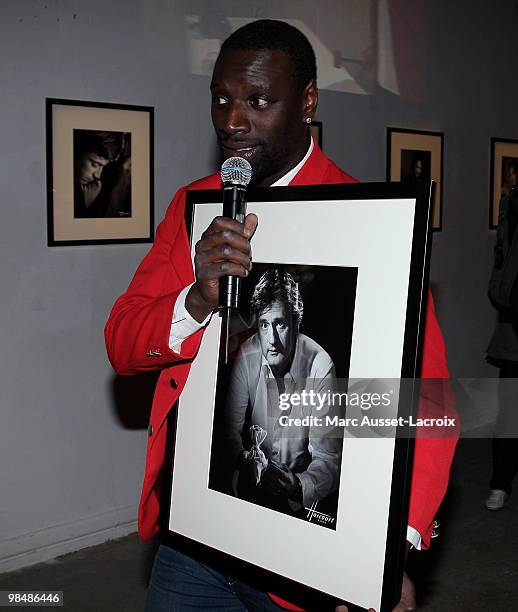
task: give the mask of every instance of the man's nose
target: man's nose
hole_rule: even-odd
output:
[[[268,340],[271,346],[275,346],[278,344],[279,338],[277,331],[275,327],[276,326],[272,326],[269,331]]]
[[[242,132],[246,133],[250,131],[250,124],[247,110],[242,102],[233,102],[228,105],[228,109],[224,117],[223,125],[220,127],[228,134],[236,134]]]
[[[101,178],[102,170],[102,168],[97,168],[93,170],[93,177],[98,180]]]

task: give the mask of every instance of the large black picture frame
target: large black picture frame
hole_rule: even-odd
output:
[[[370,606],[381,612],[390,612],[399,599],[404,565],[410,481],[414,445],[412,437],[399,426],[388,451],[375,440],[369,440],[371,451],[380,452],[378,468],[366,467],[361,482],[342,472],[341,481],[352,487],[342,507],[360,522],[335,532],[290,519],[207,489],[210,442],[220,336],[220,320],[215,314],[206,330],[202,345],[179,403],[170,412],[161,505],[161,539],[167,544],[227,574],[246,581],[309,610],[332,611],[339,602],[346,602],[352,610],[367,610]],[[315,240],[317,247],[303,255],[302,263],[321,264],[341,252],[335,265],[357,265],[359,286],[356,299],[350,376],[354,377],[362,368],[354,369],[366,359],[373,364],[373,371],[361,373],[373,378],[379,376],[379,355],[393,341],[403,347],[391,370],[393,378],[412,380],[420,374],[431,245],[431,183],[413,185],[380,183],[255,189],[248,192],[248,211],[257,212],[260,222],[253,240],[254,260],[299,262],[308,240]],[[388,462],[386,480],[373,494],[388,511],[383,520],[375,513],[368,517],[368,532],[373,534],[374,547],[379,546],[378,569],[369,565],[369,586],[357,588],[352,563],[342,563],[341,554],[350,554],[362,560],[370,546],[368,533],[364,533],[366,508],[359,502],[368,490],[369,474]],[[221,190],[188,191],[185,218],[192,249],[208,222],[215,214],[221,214]],[[303,548],[309,547],[311,559],[332,565],[336,587],[330,588],[308,574],[300,562]],[[416,415],[418,390],[412,385],[401,385],[397,406],[398,416]],[[393,327],[382,340],[369,305],[377,291],[385,292],[377,317],[394,316]],[[253,553],[239,554],[239,536],[248,529],[255,535]],[[270,547],[265,557],[271,560],[284,555],[293,568],[265,566],[261,547]],[[288,532],[272,544],[267,533],[281,522]],[[289,218],[291,241],[278,241]],[[326,538],[332,547],[332,557],[317,545]],[[312,542],[300,548],[293,545],[305,533]],[[258,523],[247,523],[249,511],[262,518]],[[388,348],[386,354],[389,361],[399,351]],[[336,250],[330,246],[338,236],[342,239]],[[188,454],[194,445],[202,458]],[[223,520],[228,527],[228,534],[219,523]],[[200,403],[200,392],[207,400]]]

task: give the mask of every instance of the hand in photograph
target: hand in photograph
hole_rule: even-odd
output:
[[[266,469],[263,473],[261,480],[261,485],[266,490],[273,495],[290,499],[297,501],[302,501],[302,493],[300,481],[286,465],[277,463],[272,460],[270,460]]]
[[[262,451],[253,449],[255,450],[243,451],[238,464],[239,478],[246,486],[256,486],[260,484],[263,471],[265,470],[268,464],[268,461]]]
[[[88,209],[91,205],[100,193],[102,186],[102,181],[98,178],[92,178],[89,182],[81,185],[81,189],[83,194],[85,205]]]

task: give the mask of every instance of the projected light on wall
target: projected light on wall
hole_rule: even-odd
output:
[[[286,2],[286,11],[291,17],[261,14],[261,18],[281,19],[300,29],[307,37],[313,46],[317,59],[319,89],[356,94],[371,94],[380,88],[407,99],[421,100],[423,96],[424,68],[424,0],[419,0],[409,3],[404,0],[343,0],[327,2],[318,9],[318,19],[313,15],[300,15],[301,11],[296,2]],[[219,15],[202,13],[198,15],[192,14],[185,17],[186,30],[191,74],[210,76],[222,42],[233,31],[258,18],[225,16],[220,5]],[[317,21],[318,31],[307,23]]]

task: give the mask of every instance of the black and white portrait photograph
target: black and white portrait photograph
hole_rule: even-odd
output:
[[[85,130],[74,129],[73,133],[74,143],[74,218],[131,217],[131,133]]]
[[[501,179],[501,196],[508,194],[512,189],[518,185],[518,158],[516,157],[502,156],[501,167],[502,178]]]
[[[427,151],[407,149],[403,149],[401,152],[401,181],[407,183],[413,184],[423,182],[430,180],[431,172],[431,152]]]
[[[338,387],[337,380],[347,378],[348,374],[355,298],[357,268],[254,263],[254,268],[242,287],[242,306],[232,319],[230,343],[231,362],[227,365],[219,361],[209,487],[252,503],[335,530],[336,522],[344,428],[338,423],[346,408],[332,398]]]

